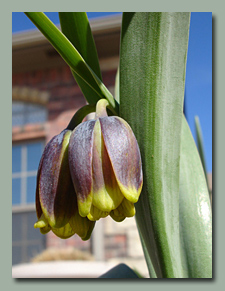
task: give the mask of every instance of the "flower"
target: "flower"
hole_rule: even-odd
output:
[[[107,102],[104,98],[98,102],[96,109],[96,116],[95,120],[86,121],[78,125],[73,131],[70,139],[68,153],[70,170],[72,179],[77,196],[78,207],[79,213],[82,217],[86,217],[90,220],[94,221],[109,215],[116,221],[121,221],[126,217],[134,216],[135,212],[134,202],[137,203],[142,188],[143,180],[140,151],[136,139],[132,130],[126,121],[119,117],[113,116],[107,116],[106,110]]]
[[[66,238],[70,237],[76,233],[83,239],[85,240],[89,238],[94,227],[94,223],[79,215],[76,195],[70,173],[68,158],[68,146],[72,130],[65,129],[58,135],[52,138],[45,148],[38,168],[36,194],[36,211],[38,219],[34,226],[36,228],[40,228],[41,233],[45,234],[51,230],[58,236],[62,238]]]

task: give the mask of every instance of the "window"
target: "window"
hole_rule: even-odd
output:
[[[13,145],[12,150],[12,202],[13,206],[16,205],[22,205],[33,204],[35,200],[36,176],[39,163],[44,147],[44,141],[39,141],[37,142],[33,142],[21,144]]]
[[[17,264],[29,262],[33,257],[45,249],[46,242],[46,236],[42,235],[36,228],[35,230],[33,226],[37,219],[35,211],[25,211],[21,212],[13,212],[12,219],[12,265]]]
[[[46,106],[43,105],[20,101],[13,101],[12,106],[12,126],[20,126],[31,123],[42,123],[46,121],[47,119],[47,110]]]
[[[21,142],[13,143],[12,148],[12,265],[16,264],[29,262],[31,258],[45,249],[46,243],[46,237],[37,230],[33,226],[37,219],[35,208],[36,179],[39,163],[45,144],[45,140],[38,140],[32,141],[28,140],[25,142]],[[42,124],[46,122],[48,111],[46,106],[49,97],[47,92],[40,92],[36,89],[24,87],[13,87],[12,98],[12,127],[21,126],[19,133],[23,133],[24,129],[26,134],[26,128],[22,128],[24,125],[31,124]],[[31,126],[27,135],[28,139],[31,132],[33,137],[36,135]]]
[[[29,262],[31,258],[40,252],[45,248],[45,237],[37,230],[33,226],[37,219],[35,209],[36,176],[39,163],[44,147],[44,141],[37,141],[35,142],[31,142],[16,144],[12,145],[12,204],[13,208],[12,221],[12,264],[17,264],[27,262]]]

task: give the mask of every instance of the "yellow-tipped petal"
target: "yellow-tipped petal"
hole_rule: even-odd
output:
[[[42,228],[47,226],[46,222],[42,220],[38,220],[34,225],[34,228]]]
[[[90,120],[80,124],[76,127],[72,133],[69,144],[69,163],[71,175],[73,182],[74,187],[76,192],[78,205],[80,215],[83,217],[87,216],[90,211],[91,206],[92,202],[92,195],[91,191],[92,187],[92,159],[93,137],[93,131],[95,123],[94,120]]]
[[[62,239],[66,239],[69,238],[75,234],[75,232],[71,226],[70,223],[67,223],[64,227],[58,228],[52,228],[52,232],[57,236]]]
[[[134,204],[129,201],[126,199],[124,199],[120,205],[114,210],[110,212],[110,216],[116,221],[119,222],[123,220],[127,217],[133,217],[135,214],[135,209]]]
[[[85,241],[89,239],[90,239],[91,235],[95,225],[95,221],[90,221],[91,224],[90,225],[87,233],[85,234],[87,235],[83,237],[82,235],[81,239],[84,241]]]
[[[34,228],[39,228],[41,233],[44,234],[48,233],[51,229],[50,224],[49,226],[48,222],[43,213],[42,213],[41,217],[38,220],[34,225]]]
[[[133,203],[136,203],[138,201],[142,188],[143,187],[140,187],[137,189],[131,185],[126,186],[118,180],[117,181],[118,185],[121,191],[126,199]]]
[[[117,207],[121,202],[123,198],[123,194],[122,194],[115,178],[111,163],[106,150],[101,132],[101,127],[98,119],[95,124],[94,131],[93,153],[92,170],[93,181],[92,190],[93,198],[92,202],[95,207],[104,212],[109,212]]]
[[[100,118],[101,130],[103,137],[105,146],[117,181],[121,191],[126,199],[133,203],[137,202],[142,189],[143,179],[141,160],[140,151],[135,137],[129,125],[122,118],[118,117],[110,116],[112,117],[106,117]]]
[[[93,200],[92,205],[99,209],[100,211],[105,212],[109,212],[114,209],[118,207],[119,203],[120,204],[124,197],[121,192],[117,184],[115,188],[115,189],[107,187],[107,185],[105,188],[103,187],[97,191],[95,192],[93,192]]]
[[[110,215],[113,219],[114,220],[117,222],[122,222],[126,217],[120,213],[115,211],[111,211],[110,214]]]
[[[41,210],[44,214],[44,215],[51,227],[58,228],[62,227],[67,224],[73,212],[73,209],[76,197],[70,173],[68,158],[68,145],[72,131],[68,130],[63,130],[59,135],[54,136],[46,146],[43,153],[39,169],[37,182],[36,201],[37,214],[40,215]]]
[[[135,212],[135,208],[134,204],[126,199],[124,199],[117,209],[118,211],[122,213],[127,217],[132,217],[134,216],[136,211]]]
[[[90,212],[91,207],[92,203],[93,196],[92,191],[86,198],[84,201],[81,199],[77,199],[78,209],[79,213],[81,217],[86,217]]]
[[[96,221],[100,219],[100,218],[104,218],[108,216],[109,212],[99,210],[99,209],[92,205],[90,213],[87,216],[87,218],[92,221]]]
[[[92,220],[91,222],[87,217],[81,217],[77,211],[73,217],[71,218],[70,222],[69,222],[72,228],[75,232],[76,234],[80,236],[82,240],[86,240],[91,237],[90,236],[95,224]]]

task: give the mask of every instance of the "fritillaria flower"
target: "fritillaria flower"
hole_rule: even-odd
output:
[[[71,175],[76,193],[79,213],[82,217],[86,217],[90,220],[95,221],[110,214],[115,221],[121,221],[126,217],[134,216],[135,212],[134,204],[138,201],[139,196],[141,192],[143,181],[141,158],[137,141],[131,128],[126,121],[119,117],[107,115],[106,107],[108,103],[105,99],[101,99],[97,104],[96,111],[96,118],[93,120],[86,121],[78,125],[73,131],[70,138],[68,154],[69,156],[69,163]]]

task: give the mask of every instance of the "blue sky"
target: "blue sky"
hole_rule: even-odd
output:
[[[185,101],[185,110],[187,119],[192,132],[195,139],[194,117],[197,115],[199,116],[203,137],[207,168],[208,172],[212,172],[212,12],[193,12],[191,16],[188,53],[187,62],[186,78]],[[13,33],[36,28],[30,20],[26,17],[24,13],[18,12],[12,12],[12,31]],[[89,12],[87,14],[89,19],[101,16],[105,16],[115,14],[112,12]],[[47,12],[46,14],[55,24],[59,24],[58,12]]]

